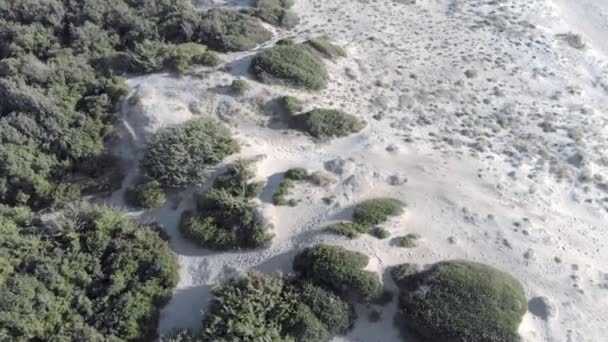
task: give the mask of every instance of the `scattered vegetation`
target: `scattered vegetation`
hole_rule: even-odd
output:
[[[273,34],[263,27],[257,19],[246,14],[223,9],[211,9],[202,16],[198,29],[198,34],[202,43],[213,49],[224,52],[235,51],[244,51],[252,49],[258,45],[271,39]]]
[[[211,249],[221,250],[245,248],[245,249],[267,247],[273,237],[268,231],[268,226],[256,211],[256,204],[250,200],[258,196],[262,189],[263,184],[250,181],[255,175],[251,168],[250,162],[238,161],[230,167],[227,173],[218,177],[215,181],[211,189],[203,193],[195,194],[198,213],[184,212],[180,226],[180,231],[189,239],[200,246]]]
[[[227,156],[237,152],[239,148],[237,144],[232,138],[229,129],[215,119],[207,118],[199,118],[188,122],[179,126],[162,129],[153,136],[147,147],[142,163],[142,168],[146,176],[157,181],[162,185],[168,187],[182,187],[199,184],[204,178],[204,174],[207,167],[217,165]]]
[[[334,335],[343,333],[351,327],[353,320],[353,312],[351,307],[334,294],[309,283],[290,278],[249,273],[242,277],[231,279],[213,291],[213,296],[209,311],[203,322],[203,341],[265,341],[322,342],[330,341]]]
[[[253,12],[254,15],[264,21],[272,25],[288,29],[295,27],[299,22],[299,17],[293,12],[288,9],[293,5],[293,1],[289,0],[257,0],[255,9]]]
[[[321,57],[326,58],[335,59],[339,57],[346,57],[346,51],[341,47],[336,45],[331,42],[328,36],[324,35],[309,40],[303,43],[303,46],[309,49],[313,53],[317,54]]]
[[[251,89],[251,87],[247,81],[240,79],[237,79],[233,80],[230,86],[230,89],[235,93],[239,94],[243,94],[245,93]]]
[[[265,50],[253,57],[252,64],[252,69],[257,78],[261,81],[267,83],[278,83],[294,87],[310,90],[319,90],[325,87],[328,79],[328,73],[325,66],[321,60],[306,49],[298,46],[286,45],[280,45]]]
[[[342,247],[321,244],[314,247],[306,249],[295,257],[293,267],[295,272],[304,279],[309,279],[316,285],[328,288],[347,300],[364,301],[374,300],[382,295],[382,285],[379,278],[375,273],[363,270],[367,265],[370,259],[364,254],[348,250]]]
[[[392,275],[400,288],[399,304],[401,317],[397,317],[399,322],[426,339],[434,341],[465,341],[514,342],[520,340],[517,333],[518,327],[527,309],[527,304],[524,291],[520,283],[508,274],[482,264],[459,260],[439,262],[422,272],[404,272],[402,268],[396,268]]]
[[[164,0],[136,1],[116,0],[100,2],[45,0],[4,1],[0,9],[0,154],[0,203],[11,205],[26,205],[36,210],[77,198],[81,191],[112,190],[120,176],[115,165],[93,169],[88,165],[106,155],[105,144],[115,131],[117,101],[130,90],[119,75],[126,72],[143,73],[169,69],[183,74],[192,64],[218,64],[217,56],[207,51],[197,37],[199,17],[188,0]]]
[[[387,238],[390,234],[384,229],[377,227],[372,230],[373,226],[386,222],[389,217],[399,215],[403,213],[404,204],[400,200],[389,198],[377,198],[375,199],[367,200],[360,203],[355,206],[353,214],[353,222],[342,222],[334,225],[329,229],[335,234],[345,236],[352,239],[358,237],[359,234],[370,233],[380,239]]]
[[[26,208],[0,206],[0,336],[7,341],[132,341],[154,340],[156,332],[156,325],[160,306],[169,298],[178,278],[176,259],[165,242],[153,231],[137,225],[118,212],[103,208],[69,209],[51,221],[46,221]]]
[[[296,181],[311,181],[311,176],[306,169],[302,168],[294,168],[287,171],[286,170],[285,177],[279,185],[276,191],[273,196],[273,204],[280,206],[286,205],[293,206],[297,205],[297,200],[291,199],[286,199],[290,191],[294,186]]]
[[[354,116],[339,110],[331,109],[316,109],[303,114],[292,116],[290,122],[290,128],[305,132],[313,137],[320,139],[327,139],[346,136],[360,131],[367,125],[364,121],[360,120]]]
[[[396,244],[401,247],[408,248],[412,248],[416,247],[416,240],[420,237],[416,234],[411,233],[404,236],[398,237],[396,240]]]
[[[136,184],[128,187],[125,193],[125,199],[129,205],[141,208],[157,208],[163,205],[166,200],[165,193],[160,183],[156,181],[148,181],[148,182]]]

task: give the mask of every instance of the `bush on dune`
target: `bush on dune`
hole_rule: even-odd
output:
[[[272,25],[287,29],[291,29],[299,23],[299,17],[293,12],[288,9],[293,5],[293,1],[276,0],[256,0],[256,8],[252,11],[255,16]]]
[[[292,116],[290,119],[290,128],[305,132],[315,138],[322,139],[327,139],[347,136],[349,134],[359,132],[366,127],[366,123],[352,115],[346,113],[342,111],[333,109],[316,109],[303,114]]]
[[[267,83],[277,83],[298,88],[303,88],[309,90],[319,90],[325,87],[328,79],[328,73],[324,64],[320,59],[303,48],[297,46],[287,45],[282,45],[267,49],[257,54],[252,61],[252,69],[257,78],[261,81]]]
[[[125,193],[125,197],[128,204],[140,208],[159,208],[166,200],[165,193],[160,183],[156,181],[151,181],[133,185],[128,188]]]
[[[396,216],[402,214],[404,204],[399,200],[391,198],[376,198],[374,199],[364,201],[356,205],[353,214],[353,220],[354,222],[362,225],[371,226],[386,222],[391,216]]]
[[[331,42],[328,36],[324,35],[309,40],[303,43],[303,46],[307,48],[312,52],[319,55],[324,58],[335,59],[339,57],[346,57],[346,51],[341,47],[336,45]]]
[[[0,336],[12,341],[49,341],[53,340],[70,341],[82,340],[91,341],[137,341],[154,339],[160,306],[170,297],[172,289],[177,282],[177,263],[167,244],[156,233],[125,218],[122,213],[100,208],[74,209],[65,211],[52,221],[47,221],[23,207],[11,208],[0,206],[0,309]]]
[[[229,129],[215,119],[207,118],[201,118],[190,121],[178,126],[160,130],[153,136],[146,149],[142,162],[142,169],[147,177],[157,181],[162,185],[168,187],[184,187],[199,184],[204,178],[205,168],[216,165],[229,155],[238,152],[239,148],[231,136]]]
[[[236,12],[222,9],[213,9],[203,14],[198,30],[198,35],[201,42],[213,49],[224,52],[237,51],[244,51],[252,49],[258,45],[272,39],[272,33],[267,30],[260,24],[258,20],[246,14]]]
[[[515,342],[520,340],[517,330],[528,307],[524,291],[520,283],[510,275],[483,264],[460,260],[437,262],[426,270],[419,272],[408,271],[409,267],[398,267],[393,270],[393,277],[400,288],[399,303],[400,313],[399,322],[429,341],[468,341]]]

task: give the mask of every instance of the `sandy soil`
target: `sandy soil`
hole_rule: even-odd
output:
[[[349,57],[327,62],[332,77],[328,89],[314,94],[256,83],[246,71],[252,52],[225,55],[226,65],[216,69],[202,69],[188,77],[176,78],[161,74],[129,80],[137,93],[124,107],[124,121],[129,133],[121,152],[136,161],[147,136],[161,127],[182,122],[198,115],[214,115],[229,123],[243,146],[242,157],[258,157],[258,178],[268,182],[259,202],[265,216],[274,226],[275,239],[268,250],[220,253],[198,249],[180,236],[177,227],[181,211],[192,206],[188,192],[176,194],[164,208],[130,214],[145,222],[159,221],[171,237],[171,245],[179,258],[181,279],[172,299],[161,314],[159,329],[161,334],[179,326],[199,329],[212,286],[231,274],[253,269],[267,272],[290,271],[293,255],[302,248],[321,241],[343,245],[370,255],[369,269],[380,273],[388,287],[395,288],[385,271],[389,266],[406,262],[426,264],[446,259],[462,258],[487,263],[509,272],[522,281],[529,298],[547,297],[533,302],[519,331],[526,341],[604,341],[608,331],[608,255],[606,222],[608,203],[607,117],[608,89],[606,74],[605,10],[596,10],[597,1],[572,1],[510,0],[505,1],[451,0],[394,0],[379,1],[297,0],[294,9],[302,16],[302,23],[290,32],[276,31],[276,38],[292,37],[298,40],[325,33],[347,49]],[[289,131],[266,103],[276,97],[291,94],[305,100],[308,107],[339,108],[368,120],[368,127],[361,133],[326,143]],[[384,225],[394,236],[416,233],[422,237],[415,249],[394,247],[390,239],[378,240],[368,235],[352,241],[325,233],[326,226],[349,217],[352,206],[362,199],[388,195],[407,202],[406,214]],[[394,302],[385,307],[358,307],[359,319],[353,331],[335,341],[391,342],[401,340],[391,321],[397,306]],[[325,187],[298,186],[292,197],[303,200],[297,207],[273,207],[271,198],[286,169],[299,166],[325,173],[336,181]],[[246,78],[255,88],[244,96],[234,97],[226,88],[235,77]],[[563,34],[582,34],[587,40],[586,49],[575,48]],[[383,319],[379,324],[366,321],[371,309],[381,310]],[[334,205],[325,205],[321,198],[335,196]],[[539,305],[550,309],[548,317],[539,314]],[[113,204],[120,205],[120,193],[113,195]],[[137,174],[136,162],[126,184]],[[379,121],[371,117],[380,112],[385,116]],[[232,1],[231,6],[247,5]]]

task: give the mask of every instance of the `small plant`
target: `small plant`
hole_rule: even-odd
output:
[[[353,215],[353,222],[364,225],[371,226],[383,223],[387,221],[389,217],[399,215],[403,213],[403,208],[404,204],[399,200],[391,198],[378,198],[367,200],[356,205]]]
[[[224,52],[249,50],[264,42],[269,41],[272,37],[272,33],[267,30],[254,18],[246,14],[223,9],[211,9],[202,16],[198,30],[198,34],[202,43],[213,49]]]
[[[370,233],[374,236],[379,239],[385,239],[389,237],[390,235],[390,234],[387,230],[383,228],[378,227],[373,229],[372,229]]]
[[[304,48],[298,46],[282,45],[267,49],[257,54],[252,61],[252,68],[253,72],[260,81],[267,83],[277,83],[298,88],[303,88],[309,90],[319,90],[325,87],[328,79],[328,73],[326,68],[322,61],[316,56],[312,54]]]
[[[302,112],[303,108],[303,103],[298,99],[292,96],[285,96],[280,99],[280,103],[286,113],[290,116],[292,116]]]
[[[287,178],[296,181],[307,180],[309,177],[308,171],[303,168],[299,167],[297,168],[293,168],[286,171],[285,176]]]
[[[369,231],[369,227],[362,225],[354,223],[348,222],[340,222],[330,227],[330,231],[335,234],[347,237],[353,239],[357,237],[361,234],[368,233]]]
[[[400,271],[392,273],[400,289],[399,302],[400,314],[397,318],[399,324],[412,330],[426,340],[435,341],[465,341],[510,342],[519,341],[518,328],[527,309],[527,302],[522,284],[510,275],[483,264],[460,260],[439,262],[420,272]]]
[[[371,117],[374,119],[378,121],[382,120],[384,118],[385,114],[382,112],[380,112],[375,114]]]
[[[252,13],[257,17],[266,22],[272,25],[287,29],[291,29],[299,23],[299,19],[296,14],[288,9],[293,3],[289,1],[275,0],[257,0],[255,9]]]
[[[411,233],[404,236],[400,237],[397,238],[396,242],[398,246],[406,248],[412,248],[416,247],[416,240],[420,237],[416,234],[411,234]]]
[[[309,40],[303,43],[304,46],[308,48],[312,52],[320,55],[321,57],[333,59],[340,57],[346,57],[346,51],[342,48],[332,43],[326,35],[318,37]]]
[[[142,208],[156,208],[161,206],[166,200],[165,193],[160,183],[156,181],[150,181],[145,183],[133,185],[128,188],[125,193],[126,200],[129,205]]]
[[[314,109],[312,111],[292,117],[290,121],[290,128],[306,132],[313,137],[320,139],[327,139],[346,136],[352,133],[356,133],[362,130],[366,125],[365,121],[360,120],[354,116],[339,110],[331,109]]]
[[[294,182],[297,181],[309,180],[310,176],[307,170],[303,168],[294,168],[286,171],[285,177],[279,185],[276,191],[273,196],[273,204],[280,206],[288,205],[291,206],[297,206],[298,201],[293,199],[289,199],[285,198],[289,195],[290,190],[295,186]]]
[[[239,94],[243,94],[247,92],[247,91],[251,89],[251,86],[244,80],[240,79],[236,79],[234,80],[233,80],[230,86],[230,89],[235,93]]]

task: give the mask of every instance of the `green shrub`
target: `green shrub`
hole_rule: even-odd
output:
[[[299,23],[299,17],[293,12],[287,9],[293,5],[289,2],[278,0],[257,0],[255,9],[253,14],[262,20],[272,25],[287,29],[291,29]]]
[[[357,237],[361,234],[368,233],[369,231],[369,227],[362,225],[354,223],[346,222],[341,222],[336,224],[335,224],[330,227],[330,231],[335,234],[347,237],[353,239]]]
[[[220,64],[221,60],[217,54],[206,50],[206,47],[202,45],[193,43],[186,43],[167,47],[163,57],[164,60],[163,65],[167,68],[179,74],[183,74],[189,70],[192,65],[198,65],[215,66]]]
[[[258,45],[271,39],[273,34],[267,30],[254,18],[245,14],[222,9],[212,9],[203,15],[198,30],[198,34],[202,43],[213,49],[224,52],[235,51],[244,51],[252,49]]]
[[[371,235],[372,235],[379,239],[385,239],[389,237],[390,235],[390,234],[387,230],[383,228],[378,227],[370,231]]]
[[[322,57],[326,58],[335,59],[339,57],[346,57],[346,51],[342,48],[332,43],[326,35],[318,37],[309,40],[303,43],[304,46],[310,49],[311,52],[318,54]]]
[[[402,214],[404,205],[400,200],[389,198],[377,198],[373,199],[367,200],[356,205],[353,214],[353,221],[356,223],[368,226],[372,226],[386,222],[391,216],[396,216]]]
[[[313,137],[321,139],[327,139],[346,136],[360,131],[366,126],[365,122],[360,120],[354,116],[339,110],[331,109],[314,109],[312,111],[292,117],[290,121],[290,128],[302,131],[307,133]]]
[[[283,96],[280,100],[280,104],[287,115],[291,116],[295,115],[303,110],[303,102],[298,99],[292,96]]]
[[[65,210],[49,222],[24,208],[12,208],[0,206],[0,306],[0,335],[6,341],[133,341],[154,340],[160,307],[168,300],[178,279],[177,262],[167,243],[151,230],[137,225],[121,213],[109,209],[95,208]]]
[[[512,342],[519,341],[518,327],[527,309],[527,303],[524,291],[520,283],[510,275],[483,264],[459,260],[439,262],[433,265],[427,270],[417,273],[402,276],[395,279],[400,287],[399,305],[401,316],[399,322],[426,339],[434,341],[467,341]]]
[[[406,248],[412,248],[416,247],[416,240],[420,237],[416,234],[407,234],[407,235],[400,237],[397,238],[397,245]]]
[[[230,88],[233,92],[239,94],[243,94],[247,92],[247,91],[251,89],[251,86],[244,80],[240,79],[236,79],[231,83]]]
[[[293,181],[298,181],[307,180],[309,177],[308,171],[303,168],[299,167],[297,168],[293,168],[286,171],[285,176],[288,179],[295,180]]]
[[[230,279],[214,290],[209,310],[203,322],[202,341],[272,341],[309,342],[329,342],[336,333],[346,331],[352,324],[352,309],[338,297],[311,284],[299,284],[299,280],[253,273],[248,273],[242,277]]]
[[[367,256],[361,253],[348,250],[342,247],[321,244],[314,247],[306,249],[296,256],[294,260],[293,270],[304,279],[310,279],[315,285],[324,286],[332,290],[339,295],[350,300],[372,300],[378,297],[382,294],[382,285],[377,274],[363,270],[369,260]]]
[[[136,207],[145,208],[157,208],[163,205],[166,200],[165,192],[160,184],[156,181],[150,181],[145,183],[133,185],[127,188],[125,195],[128,204]]]
[[[238,161],[223,175],[219,176],[211,189],[205,192],[195,194],[198,213],[187,212],[183,213],[180,230],[189,240],[202,247],[219,250],[246,248],[244,249],[267,247],[272,239],[272,235],[268,233],[268,226],[256,212],[256,205],[250,199],[260,194],[261,185],[249,181],[254,175],[249,163],[244,161]]]
[[[322,61],[317,57],[310,53],[306,49],[296,46],[282,45],[267,49],[257,54],[252,61],[252,69],[257,78],[262,82],[271,83],[278,83],[294,87],[310,90],[319,90],[325,87],[328,79],[328,73]]]
[[[284,178],[281,182],[273,195],[273,204],[278,206],[282,206],[290,204],[290,201],[286,198],[289,194],[290,190],[295,186],[292,180],[288,178]]]
[[[238,151],[239,147],[232,138],[229,129],[216,120],[208,118],[200,118],[188,122],[179,126],[162,129],[153,136],[146,149],[141,165],[146,176],[157,181],[164,186],[171,187],[182,187],[199,184],[203,180],[206,167],[213,166],[221,162],[225,157]]]

